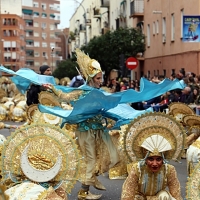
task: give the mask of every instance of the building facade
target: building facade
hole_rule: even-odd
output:
[[[144,0],[137,0],[133,1],[127,0],[118,0],[114,1],[110,0],[83,0],[80,4],[70,20],[70,25],[69,29],[70,29],[69,37],[70,39],[69,50],[70,54],[76,48],[86,44],[94,37],[104,34],[108,31],[113,31],[121,27],[137,27],[137,24],[142,23],[143,25],[144,11]],[[139,75],[139,67],[131,73],[132,78],[137,78]],[[139,65],[144,65],[144,57],[139,55],[138,59],[140,60]]]
[[[149,0],[150,1],[145,1],[144,18],[144,31],[147,37],[146,44],[145,58],[145,62],[144,67],[140,69],[143,73],[150,77],[154,75],[165,75],[168,77],[173,73],[178,73],[181,68],[184,68],[186,72],[193,72],[200,75],[200,55],[199,51],[200,47],[200,42],[183,42],[183,36],[182,32],[183,24],[183,15],[192,15],[196,16],[200,15],[200,9],[199,5],[200,3],[198,0],[184,1],[180,1],[176,2],[172,0],[162,1],[157,0],[153,1]]]
[[[60,22],[60,1],[52,0],[22,0],[22,13],[25,23],[25,37],[26,47],[25,51],[26,55],[26,66],[37,72],[41,65],[48,65],[52,68],[52,72],[56,68],[56,64],[60,59],[60,55],[61,49],[58,44],[62,40],[57,36],[60,34],[60,30],[58,29],[58,25]]]
[[[13,70],[17,70],[25,65],[25,51],[24,32],[24,28],[25,24],[23,19],[22,18],[22,12],[21,7],[22,9],[21,1],[19,0],[14,1],[12,0],[1,0],[0,3],[0,38],[1,38],[0,45],[0,63],[4,66],[8,68]]]
[[[120,27],[127,27],[131,28],[140,27],[146,36],[146,52],[138,52],[137,59],[139,60],[139,64],[137,68],[131,71],[131,78],[137,79],[144,75],[148,77],[152,77],[155,75],[161,75],[169,77],[173,73],[178,73],[179,70],[183,68],[187,71],[197,73],[195,74],[200,74],[200,56],[199,52],[200,42],[183,42],[182,28],[183,24],[183,15],[193,15],[197,16],[200,15],[199,2],[198,0],[185,1],[181,0],[177,2],[170,0],[163,1],[157,0],[152,1],[152,0],[103,0],[99,1],[91,0],[83,0],[70,20],[70,33],[72,38],[69,51],[73,51],[75,48],[85,44],[85,39],[88,43],[92,37],[102,35],[108,30],[115,30]],[[86,26],[84,35],[81,31],[81,24]],[[100,18],[100,23],[98,23]]]

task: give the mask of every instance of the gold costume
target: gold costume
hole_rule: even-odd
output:
[[[176,160],[180,158],[185,145],[185,133],[181,124],[172,117],[168,115],[160,113],[148,113],[141,116],[134,120],[128,127],[124,135],[123,146],[124,150],[130,161],[128,168],[129,175],[123,185],[122,189],[121,200],[182,200],[180,186],[174,166],[167,164],[166,158]],[[170,191],[166,190],[167,187]]]
[[[132,200],[139,199],[139,197],[137,199],[136,196],[141,196],[144,200],[149,199],[147,200],[152,200],[157,198],[156,194],[162,190],[165,190],[167,186],[169,188],[169,192],[173,198],[174,197],[177,200],[182,200],[182,198],[180,192],[180,186],[174,166],[167,164],[163,164],[159,172],[155,173],[153,173],[148,169],[146,165],[142,166],[139,165],[139,163],[135,163],[132,168],[130,173],[123,185],[121,200]]]

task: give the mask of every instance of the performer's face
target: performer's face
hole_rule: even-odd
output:
[[[100,72],[94,76],[93,79],[93,85],[94,83],[93,87],[98,88],[102,87],[101,86],[102,80],[102,73]]]
[[[153,157],[149,157],[146,159],[146,163],[149,169],[153,172],[158,172],[162,166],[163,164],[163,158],[159,156],[151,156]]]

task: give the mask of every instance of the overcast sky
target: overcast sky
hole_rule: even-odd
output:
[[[75,11],[76,7],[80,5],[78,2],[82,2],[82,0],[60,0],[60,21],[61,19],[60,23],[59,28],[63,29],[64,28],[69,27],[69,21]]]

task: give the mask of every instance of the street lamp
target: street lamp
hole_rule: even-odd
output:
[[[54,47],[51,47],[51,51],[52,59],[52,74],[53,72],[53,55]]]

